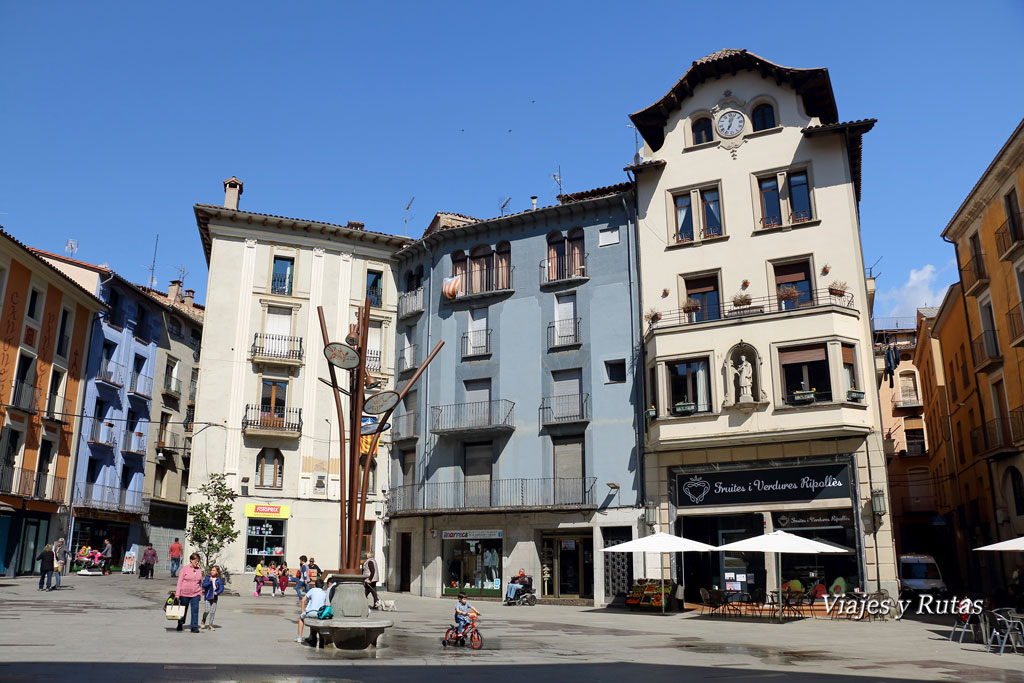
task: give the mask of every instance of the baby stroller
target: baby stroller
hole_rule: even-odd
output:
[[[511,600],[506,599],[504,604],[512,606],[524,606],[522,605],[532,606],[536,605],[537,599],[532,576],[528,575],[524,577],[525,581],[520,581],[521,588],[516,594],[515,598]]]

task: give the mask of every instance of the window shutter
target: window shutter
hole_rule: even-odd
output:
[[[691,295],[717,290],[717,278],[714,276],[706,276],[708,277],[693,278],[685,280],[686,286],[686,291],[687,295]]]
[[[780,264],[774,266],[776,284],[779,285],[806,280],[810,280],[808,262],[804,261],[796,263]]]
[[[842,347],[842,360],[844,364],[854,364],[854,349],[852,346],[844,345]]]
[[[800,346],[780,350],[779,354],[780,358],[780,363],[783,365],[821,361],[825,361],[827,359],[825,346]]]

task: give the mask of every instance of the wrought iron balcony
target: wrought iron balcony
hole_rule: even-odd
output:
[[[908,438],[906,442],[904,451],[900,453],[906,457],[917,457],[927,455],[926,445],[924,440],[919,438]]]
[[[125,368],[118,363],[108,360],[102,360],[97,371],[96,382],[113,387],[118,388],[123,387],[125,380]]]
[[[1008,216],[1006,221],[995,231],[996,242],[999,259],[1003,261],[1012,261],[1024,248],[1024,214],[1016,213]]]
[[[475,298],[493,295],[505,294],[514,291],[513,284],[514,266],[499,264],[487,267],[471,269],[462,275],[458,284],[456,299]]]
[[[70,423],[73,417],[72,408],[72,403],[70,399],[62,397],[57,394],[49,394],[47,397],[44,418],[50,421],[66,424]]]
[[[430,512],[459,513],[498,510],[532,510],[569,509],[595,507],[595,477],[526,478],[473,480],[456,482],[432,482],[394,487],[387,492],[388,512],[393,516]]]
[[[116,447],[117,440],[116,439],[115,425],[111,422],[106,422],[100,419],[93,418],[91,421],[88,434],[88,443],[112,448]]]
[[[245,408],[245,412],[242,422],[242,429],[245,434],[261,435],[269,435],[293,438],[300,436],[302,428],[301,408],[281,408],[268,405],[260,405],[248,404]]]
[[[1010,342],[1013,347],[1024,347],[1024,303],[1017,303],[1011,307],[1007,313],[1007,318]]]
[[[411,291],[400,294],[398,300],[398,318],[400,319],[421,313],[424,311],[424,289],[422,286]]]
[[[278,273],[272,274],[271,281],[271,294],[291,295],[293,287],[293,278],[291,272],[287,273]]]
[[[197,391],[198,385],[197,381],[194,379],[190,381],[190,385],[188,401],[191,403],[195,402],[197,395]]]
[[[976,372],[981,372],[993,366],[1001,364],[1003,360],[996,332],[995,330],[986,330],[972,340],[972,344],[974,356],[976,362],[975,369]]]
[[[491,328],[485,328],[487,329],[473,330],[463,333],[462,338],[462,352],[461,359],[476,357],[491,355]]]
[[[392,417],[392,440],[395,442],[414,439],[419,437],[418,413],[414,411]]]
[[[191,405],[186,408],[186,414],[183,421],[183,429],[186,434],[191,433],[194,427],[194,423],[195,407]]]
[[[366,289],[366,297],[369,298],[371,307],[378,308],[382,308],[382,287],[379,283],[376,285],[368,285]]]
[[[64,499],[66,482],[64,478],[39,472],[26,468],[17,468],[5,465],[0,467],[0,494],[11,495],[26,498],[55,501],[60,501]]]
[[[182,434],[167,427],[164,431],[158,433],[157,442],[157,449],[163,451],[174,451],[180,449],[184,440]]]
[[[253,342],[250,351],[250,356],[253,361],[269,364],[292,365],[301,365],[304,356],[303,337],[260,333],[255,333]]]
[[[150,498],[141,491],[81,482],[75,485],[74,507],[141,514],[148,512],[149,508]]]
[[[963,284],[965,296],[974,296],[988,285],[989,280],[983,254],[979,253],[967,262],[960,270],[961,279]]]
[[[382,368],[382,362],[381,351],[378,349],[368,349],[366,352],[366,359],[365,366],[367,371],[376,372],[380,372]]]
[[[544,286],[585,281],[589,279],[589,272],[587,264],[588,254],[576,253],[545,259],[540,262],[540,285]]]
[[[399,374],[412,370],[419,366],[417,354],[418,345],[412,344],[400,350],[398,356],[396,363],[396,369]]]
[[[477,433],[510,432],[514,430],[514,402],[504,399],[437,406],[431,406],[431,432],[437,434],[448,434],[452,435]]]
[[[37,387],[26,382],[15,380],[12,383],[10,407],[26,413],[35,413],[38,409],[39,391]]]
[[[557,320],[550,322],[547,329],[547,340],[549,349],[568,346],[575,346],[581,344],[581,318],[576,318]]]
[[[147,450],[147,437],[145,433],[133,431],[132,429],[127,429],[122,433],[121,450],[126,453],[145,455]]]
[[[543,398],[540,408],[540,418],[541,424],[546,426],[564,424],[585,423],[590,421],[589,393],[548,396]]]
[[[1020,439],[1021,427],[1018,415],[1011,413],[1009,419],[997,419],[988,421],[973,429],[970,435],[972,450],[976,456],[989,455],[1001,451],[1016,451],[1013,442],[1016,438]]]
[[[180,398],[181,394],[181,382],[179,379],[172,376],[165,376],[163,391],[164,394],[169,395],[176,398]]]
[[[774,295],[758,297],[736,297],[712,307],[683,308],[665,312],[657,312],[646,317],[651,329],[680,325],[692,325],[724,319],[746,318],[754,316],[770,315],[830,306],[856,310],[853,293],[848,291],[822,289],[791,293],[791,289]]]
[[[147,400],[151,399],[153,390],[153,378],[149,376],[133,371],[130,377],[128,387],[129,397],[135,397],[143,400]]]

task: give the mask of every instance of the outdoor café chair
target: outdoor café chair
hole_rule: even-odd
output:
[[[962,614],[957,616],[952,630],[949,637],[951,642],[954,638],[959,630],[960,634],[957,642],[962,644],[965,633],[969,631],[972,635],[972,642],[978,642],[978,638],[981,625],[978,614]]]
[[[700,593],[702,602],[701,613],[703,615],[707,609],[710,616],[713,615],[722,608],[721,595],[716,590],[714,596],[707,588],[700,588]]]
[[[981,620],[983,631],[986,635],[986,652],[991,652],[995,645],[999,646],[998,654],[1002,654],[1008,640],[1016,653],[1019,641],[1024,646],[1024,626],[1020,620],[1010,620],[992,610],[984,610],[981,615]]]

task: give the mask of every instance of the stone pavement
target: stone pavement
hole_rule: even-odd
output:
[[[687,615],[662,615],[568,606],[505,607],[491,602],[479,603],[484,650],[444,649],[439,643],[453,611],[453,602],[392,593],[381,596],[397,601],[399,612],[386,614],[396,622],[375,654],[315,650],[295,643],[297,601],[293,590],[287,597],[253,597],[248,583],[235,582],[240,595],[221,597],[215,632],[179,633],[163,616],[162,603],[174,583],[163,570],[155,581],[141,581],[133,576],[67,577],[63,591],[37,592],[37,578],[0,579],[0,681],[66,680],[74,683],[147,680],[258,681],[415,681],[461,673],[496,680],[544,682],[639,680],[648,683],[685,678],[743,680],[767,678],[815,681],[915,680],[1024,682],[1024,654],[985,654],[983,646],[948,642],[948,618],[935,625],[917,621],[862,623],[806,619],[781,625]]]

